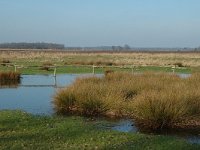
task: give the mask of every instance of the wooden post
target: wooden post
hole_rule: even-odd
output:
[[[131,68],[132,70],[132,74],[134,74],[134,66],[133,64]]]
[[[54,71],[54,77],[56,77],[56,73],[57,69],[55,66]]]
[[[14,65],[14,71],[17,72],[17,65]]]
[[[176,66],[173,66],[172,69],[173,73],[175,73],[175,70]]]
[[[93,76],[95,73],[95,66],[93,64]]]

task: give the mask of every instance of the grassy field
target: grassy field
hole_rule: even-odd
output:
[[[101,69],[103,68],[96,69],[96,73],[101,73],[108,69],[114,66],[126,66],[130,68],[128,69],[112,68],[114,70],[126,71],[130,72],[132,71],[131,66],[136,66],[133,71],[161,71],[172,72],[172,67],[176,64],[180,67],[175,70],[180,73],[184,73],[199,72],[200,70],[200,53],[139,53],[102,53],[97,53],[93,52],[93,53],[68,52],[64,52],[48,51],[44,52],[40,51],[0,51],[0,63],[5,62],[15,63],[19,66],[18,70],[23,74],[53,74],[53,68],[48,71],[40,69],[45,64],[60,66],[65,66],[58,68],[57,73],[92,73],[92,65],[99,66],[107,66],[107,68]],[[0,71],[13,71],[15,67],[11,66],[7,66],[0,65]]]
[[[80,117],[43,117],[35,116],[19,111],[0,111],[0,150],[17,149],[21,150],[26,149],[32,150],[41,149],[66,149],[70,150],[83,149],[91,150],[96,149],[111,149],[124,150],[129,149],[146,150],[144,149],[151,150],[169,150],[173,149],[180,150],[195,150],[200,149],[200,145],[196,144],[188,144],[185,140],[172,137],[162,136],[148,135],[129,133],[120,133],[120,132],[103,129],[96,126],[96,123],[86,122],[84,118]]]
[[[59,74],[72,73],[76,74],[87,73],[93,73],[93,67],[91,66],[85,66],[71,65],[73,66],[64,65],[66,66],[58,67],[56,73]],[[41,67],[28,67],[28,69],[25,65],[24,68],[17,68],[17,71],[21,73],[22,74],[53,74],[54,72],[54,68],[49,69],[48,71],[46,70],[42,70]],[[167,67],[149,66],[139,66],[141,67],[133,68],[133,72],[143,72],[148,71],[165,72],[173,72],[172,68],[171,67]],[[112,67],[107,66],[103,68],[101,67],[95,67],[95,73],[103,73],[107,70],[111,70],[121,72],[127,72],[131,73],[132,71],[132,70],[131,66],[127,66],[127,68],[113,67]],[[191,73],[192,71],[192,69],[188,67],[186,68],[176,68],[175,71],[177,73]],[[5,66],[0,66],[0,72],[5,72],[14,71],[14,66],[7,67]]]
[[[41,116],[35,116],[19,111],[0,111],[0,149],[4,150],[11,149],[73,149],[142,149],[164,149],[168,150],[173,149],[200,149],[200,145],[187,143],[185,140],[167,136],[151,135],[146,135],[137,133],[124,133],[103,129],[95,124],[104,124],[104,122],[88,122],[82,117],[69,117],[53,116],[49,117]],[[48,66],[59,66],[56,73],[93,73],[92,64],[101,68],[95,68],[95,73],[102,73],[109,70],[128,72],[143,72],[147,71],[166,72],[172,72],[172,67],[177,63],[180,67],[176,68],[175,72],[180,73],[200,72],[200,53],[84,53],[62,52],[49,51],[45,52],[39,51],[0,51],[0,72],[5,72],[14,71],[13,63],[18,65],[17,71],[23,74],[52,74],[55,70]],[[116,110],[118,114],[123,113],[127,115],[127,109],[124,113],[125,105],[134,106],[131,99],[135,99],[135,95],[130,86],[126,85],[131,83],[129,79],[125,82],[114,82],[108,78],[105,85],[100,79],[91,79],[92,81],[89,87],[84,80],[79,80],[86,84],[77,84],[79,81],[75,83],[76,91],[74,94],[80,96],[78,100],[83,114],[87,114],[92,111],[94,115],[99,108],[95,106],[103,103],[96,103],[92,101],[85,103],[81,103],[81,95],[86,100],[90,100],[90,93],[95,87],[97,90],[91,95],[100,94],[96,97],[100,98],[104,92],[103,100],[106,97],[109,102],[114,102],[112,106],[112,110]],[[149,116],[152,122],[161,121],[165,122],[169,115],[174,115],[174,111],[170,114],[166,113],[167,116],[159,118],[162,112],[156,111],[155,115],[147,111],[143,113],[143,107],[152,107],[145,102],[147,95],[143,95],[138,98],[142,101],[136,105],[143,106],[137,112],[139,116],[143,115],[145,123],[149,121]],[[71,111],[71,103],[73,106],[75,97],[72,95],[65,95],[65,90],[64,93],[61,92],[61,97],[57,97],[59,100],[58,109],[67,106]],[[159,108],[165,106],[166,102],[169,102],[165,95],[154,91],[154,95],[150,95],[150,98],[158,94],[161,99],[156,99]],[[149,81],[148,88],[157,89],[161,88],[164,82],[154,87],[156,83],[161,83],[157,80],[152,85]],[[191,108],[199,108],[199,101],[187,104]],[[190,84],[190,90],[197,91],[199,88],[194,89],[200,80],[196,80],[195,84]],[[181,88],[181,92],[187,94],[187,87]],[[175,103],[170,103],[172,109],[176,107]],[[100,91],[103,90],[102,92],[98,93],[97,82],[100,87]],[[193,95],[198,99],[199,95],[198,92]],[[115,66],[125,66],[130,68],[120,68]],[[177,113],[172,119],[176,120]],[[172,94],[173,90],[166,94]],[[135,66],[132,71],[131,65]],[[106,68],[102,68],[99,66],[106,66]],[[140,82],[145,81],[141,78]],[[180,83],[179,80],[175,86]],[[116,98],[122,98],[122,101]],[[195,113],[190,111],[191,115]],[[63,93],[64,99],[61,98]],[[199,112],[198,109],[193,110]],[[107,87],[111,90],[106,90]],[[6,65],[1,63],[8,63]],[[111,88],[112,86],[117,88]],[[128,110],[132,111],[132,108]]]
[[[183,66],[193,67],[198,66],[200,66],[200,53],[158,53],[150,53],[116,53],[102,53],[104,52],[98,53],[94,53],[96,52],[91,53],[67,52],[45,51],[47,52],[38,51],[34,52],[35,51],[0,51],[0,60],[9,60],[20,64],[21,62],[25,62],[28,64],[39,64],[42,62],[50,62],[54,64],[88,64],[105,64],[109,65],[113,64],[122,65],[134,65],[138,66],[142,65],[161,66],[168,66],[173,65],[176,63],[182,63]]]

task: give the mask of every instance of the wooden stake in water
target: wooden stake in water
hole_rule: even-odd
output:
[[[54,71],[54,77],[56,77],[56,73],[57,69],[55,66]]]
[[[54,76],[54,86],[57,87],[57,83],[56,76]]]

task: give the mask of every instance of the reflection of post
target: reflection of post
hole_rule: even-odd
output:
[[[57,83],[56,76],[54,76],[54,86],[57,87]]]
[[[54,77],[56,77],[56,73],[57,69],[55,66],[54,71]]]

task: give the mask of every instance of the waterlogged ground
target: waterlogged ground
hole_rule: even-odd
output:
[[[139,150],[170,150],[174,149],[179,150],[195,150],[200,149],[200,145],[188,143],[186,140],[173,137],[157,135],[137,134],[127,133],[114,131],[101,128],[90,122],[86,122],[83,117],[78,117],[74,116],[70,117],[48,116],[36,116],[32,115],[19,111],[0,111],[0,149],[3,150],[17,149],[21,150],[30,149],[34,150],[41,149],[56,149],[79,150],[114,150],[112,149],[121,150],[130,150],[134,149]]]
[[[53,98],[53,96],[58,89],[66,86],[70,84],[78,77],[82,77],[87,76],[92,74],[79,75],[75,74],[68,74],[66,75],[57,75],[56,79],[53,75],[24,75],[23,74],[21,83],[18,87],[14,88],[5,88],[5,87],[0,89],[0,110],[6,110],[4,109],[12,110],[16,110],[16,109],[25,111],[32,114],[41,115],[50,115],[54,114],[53,106],[52,102]],[[139,132],[138,128],[135,126],[132,120],[119,120],[114,122],[112,120],[111,122],[100,126],[104,129],[113,130],[121,132],[129,132],[134,133]],[[194,143],[200,143],[200,133],[197,133],[199,132],[188,134],[190,133],[182,131],[180,132],[169,132],[161,133],[159,134],[163,134],[187,139],[189,142]],[[181,78],[185,78],[189,76],[188,74],[180,74]],[[103,76],[101,75],[96,75],[99,76]]]
[[[198,130],[194,131],[188,130],[189,131],[183,130],[168,130],[156,132],[148,131],[142,131],[135,125],[133,120],[127,119],[123,119],[114,121],[111,120],[109,121],[105,124],[100,124],[99,126],[104,129],[112,130],[127,133],[143,133],[153,135],[164,135],[178,138],[182,139],[186,139],[189,142],[195,144],[200,144],[200,131]]]

